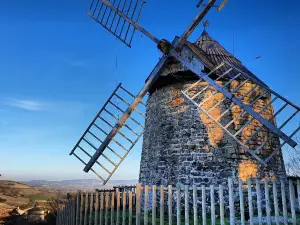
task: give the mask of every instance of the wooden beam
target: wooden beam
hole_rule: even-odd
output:
[[[190,26],[186,29],[180,38],[180,43],[183,40],[187,40],[189,37],[193,32],[212,7],[216,1],[217,0],[209,0],[209,1],[205,7],[202,10],[194,19]]]

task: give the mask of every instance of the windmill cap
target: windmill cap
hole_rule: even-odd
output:
[[[266,84],[265,84],[249,70],[244,66],[240,60],[235,57],[230,53],[217,41],[210,36],[206,30],[204,30],[201,35],[196,41],[194,44],[197,48],[201,49],[206,55],[211,64],[215,67],[219,65],[224,62],[226,62],[233,66],[239,70],[247,74],[259,82],[267,86]],[[224,66],[223,71],[222,69],[219,71],[224,72],[229,69]],[[234,75],[229,73],[228,76],[232,75],[233,76]],[[211,69],[215,69],[213,68],[208,68]]]

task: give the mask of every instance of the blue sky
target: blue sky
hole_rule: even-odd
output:
[[[1,0],[0,5],[0,135],[0,172],[4,179],[28,180],[33,179],[50,179],[54,180],[80,178],[94,178],[94,174],[86,174],[82,171],[83,167],[76,159],[68,155],[79,137],[119,81],[133,93],[137,93],[160,56],[159,52],[151,41],[137,33],[131,49],[123,45],[85,14],[89,7],[90,0],[45,0],[41,1],[35,0]],[[261,1],[255,0],[249,1],[229,0],[228,4],[220,14],[214,10],[207,15],[210,25],[207,32],[228,50],[233,53],[251,70],[271,87],[300,106],[299,85],[300,81],[299,70],[300,32],[299,1],[293,0],[289,4],[267,0]],[[149,0],[144,8],[140,23],[158,37],[172,40],[175,35],[180,35],[199,10],[195,6],[198,1]],[[141,144],[139,144],[130,155],[112,179],[138,179]],[[201,25],[190,39],[195,40],[202,32]],[[118,56],[118,70],[114,65]],[[256,56],[262,56],[259,60],[254,60]]]

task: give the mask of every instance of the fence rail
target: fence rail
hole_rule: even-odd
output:
[[[192,224],[212,225],[257,224],[265,224],[272,225],[287,224],[300,225],[300,181],[295,182],[286,180],[278,181],[265,179],[264,181],[252,180],[245,181],[228,179],[227,185],[194,186],[155,186],[143,186],[139,183],[132,192],[132,187],[128,190],[123,187],[121,192],[118,188],[113,191],[101,192],[97,191],[88,193],[78,192],[76,200],[64,201],[64,205],[58,210],[57,225],[117,225],[134,224],[138,225],[142,224],[179,225],[183,224],[187,225]]]

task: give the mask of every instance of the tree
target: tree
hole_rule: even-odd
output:
[[[283,151],[286,155],[285,165],[287,174],[289,176],[296,176],[300,177],[300,135],[299,135],[295,137],[295,141],[297,142],[297,146],[294,148],[289,147],[291,146],[286,146],[283,150]]]

